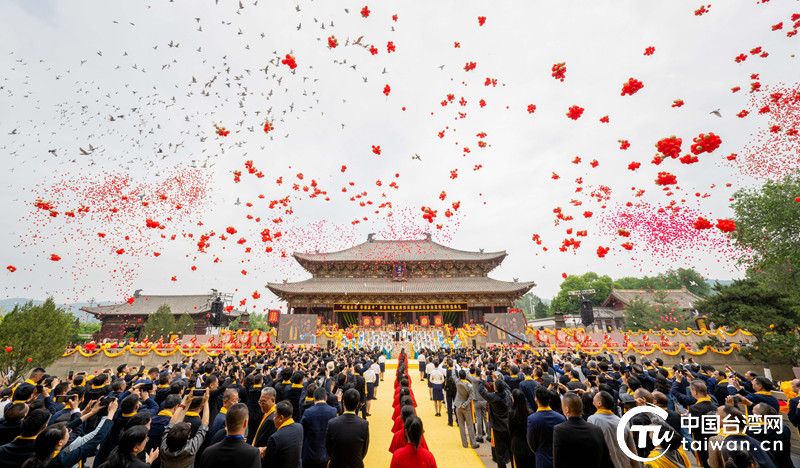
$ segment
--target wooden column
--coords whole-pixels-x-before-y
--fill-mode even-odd
[[[387,325],[388,323],[388,311],[385,311],[383,315],[383,321],[384,325]]]
[[[417,316],[416,311],[413,311],[412,314],[412,324],[416,325]]]

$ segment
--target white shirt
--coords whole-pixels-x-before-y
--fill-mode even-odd
[[[436,367],[432,364],[434,363],[428,363],[426,367],[426,374],[430,377],[435,368]]]
[[[430,375],[430,379],[431,383],[436,384],[443,384],[445,380],[445,376],[444,372],[440,369],[437,368],[432,371]]]
[[[379,375],[380,373],[380,367],[377,363],[373,363],[370,369],[375,375]]]
[[[385,363],[386,359],[385,355],[381,354],[378,359],[378,363]]]
[[[363,375],[366,382],[367,383],[374,383],[376,379],[376,374],[371,368],[366,371],[365,371]]]
[[[424,354],[420,353],[418,356],[418,360],[419,362],[424,364],[426,362],[426,358]]]

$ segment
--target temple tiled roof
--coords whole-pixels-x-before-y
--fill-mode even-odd
[[[470,261],[501,260],[507,255],[505,251],[495,252],[478,252],[453,249],[439,244],[428,239],[420,240],[370,240],[366,242],[341,251],[320,253],[308,253],[296,252],[292,255],[299,261],[320,262],[362,262],[366,261],[389,262],[419,262],[442,261]]]
[[[302,294],[426,294],[453,293],[517,293],[522,295],[534,286],[535,282],[508,282],[496,280],[486,277],[458,277],[454,278],[411,278],[406,281],[393,281],[387,278],[315,278],[293,283],[268,283],[267,287],[278,296]]]
[[[612,297],[626,305],[638,298],[650,303],[655,303],[654,294],[660,290],[618,289],[612,288],[609,298],[604,305],[606,305]],[[663,290],[666,294],[666,299],[671,307],[676,307],[682,309],[690,309],[694,308],[693,304],[702,299],[684,288],[676,290]]]
[[[80,309],[95,316],[114,315],[149,315],[155,312],[161,305],[165,304],[169,306],[170,310],[173,315],[205,313],[210,309],[208,303],[209,295],[190,295],[178,296],[156,295],[142,295],[134,299],[133,305],[126,302],[120,304],[91,307],[84,307]],[[237,316],[247,314],[247,312],[234,309],[225,315]]]

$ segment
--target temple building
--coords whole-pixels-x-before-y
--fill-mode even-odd
[[[680,289],[674,290],[630,289],[617,289],[612,287],[609,296],[602,305],[602,307],[618,311],[622,311],[635,300],[639,299],[654,305],[661,303],[666,307],[684,312],[689,312],[696,315],[695,302],[702,300],[702,298],[692,293],[685,286]]]
[[[229,306],[232,298],[230,294],[221,294],[213,288],[208,294],[171,296],[165,295],[142,295],[139,290],[133,293],[133,303],[126,302],[112,305],[102,305],[81,308],[81,310],[93,315],[102,322],[100,333],[95,335],[94,340],[111,339],[119,339],[129,336],[139,340],[139,333],[150,315],[157,311],[160,306],[165,305],[169,306],[171,314],[176,321],[186,312],[194,321],[194,334],[202,335],[207,333],[210,323],[211,303],[218,297],[222,300],[225,306]],[[221,314],[221,326],[225,326],[241,316],[241,321],[246,322],[250,315],[245,311],[233,309]]]
[[[288,313],[317,314],[321,324],[336,324],[340,327],[356,324],[366,325],[401,324],[407,323],[424,325],[441,323],[459,326],[470,322],[483,323],[484,314],[507,312],[514,302],[534,286],[534,282],[500,281],[488,277],[489,273],[501,264],[507,253],[457,250],[433,242],[429,233],[421,240],[376,240],[371,233],[366,242],[341,251],[322,253],[294,253],[293,257],[313,277],[299,282],[269,283],[266,287],[287,304]]]

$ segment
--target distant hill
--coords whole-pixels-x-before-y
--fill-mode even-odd
[[[84,312],[80,311],[80,308],[92,305],[92,304],[83,302],[82,303],[58,304],[58,306],[63,308],[68,312],[82,321],[91,323],[98,322],[93,316]],[[37,305],[41,305],[45,301],[39,300],[35,300],[23,298],[10,298],[8,299],[0,300],[0,315],[4,316],[8,312],[12,311],[17,304],[22,305],[30,301]]]

